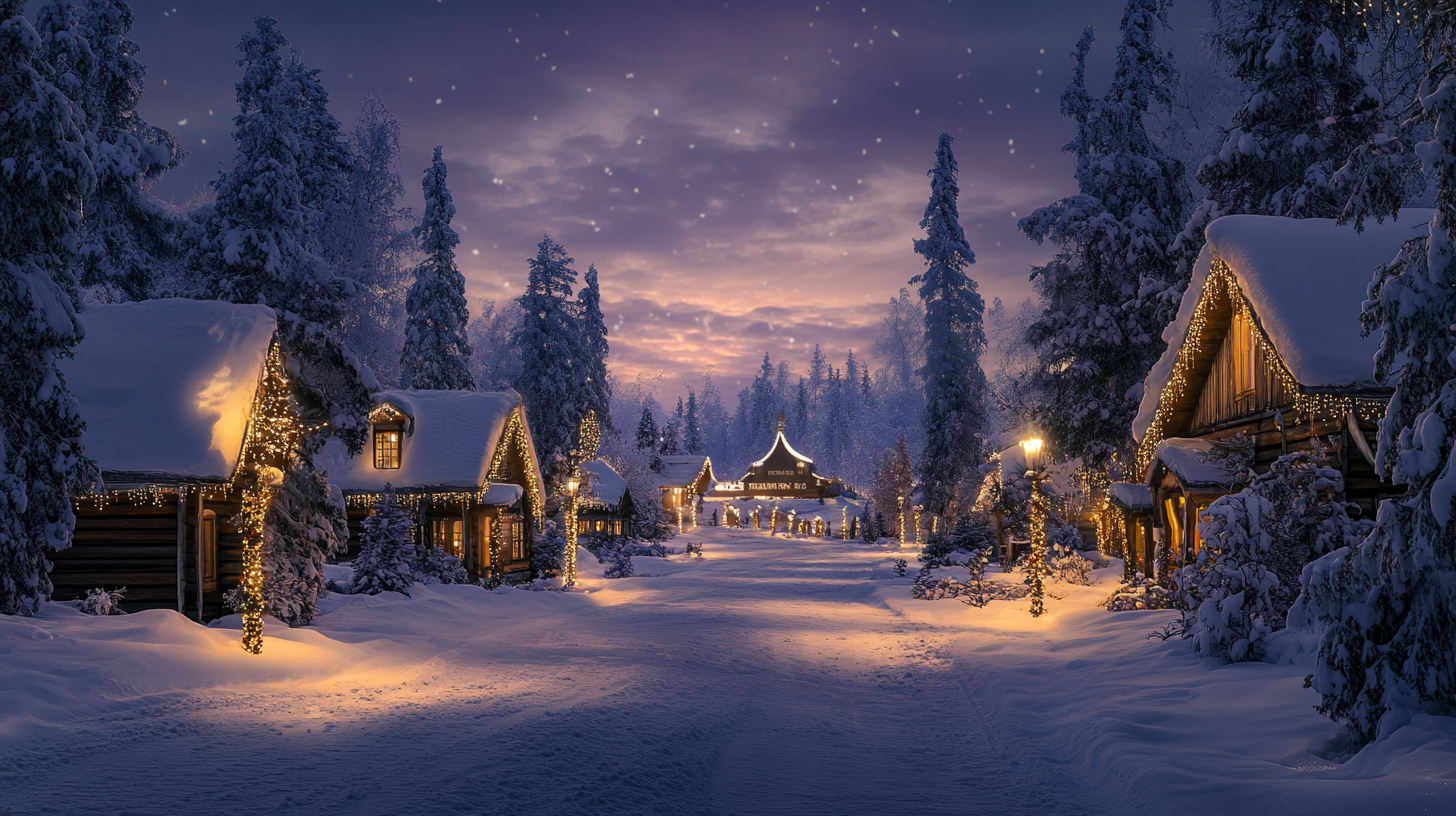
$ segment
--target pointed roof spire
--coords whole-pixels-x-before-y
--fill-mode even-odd
[[[785,416],[782,410],[778,416],[776,432],[780,434],[783,433],[785,426]]]

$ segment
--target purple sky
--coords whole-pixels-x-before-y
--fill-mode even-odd
[[[1059,151],[1071,132],[1056,102],[1069,76],[1070,52],[1084,24],[1096,23],[1101,39],[1089,69],[1089,84],[1100,90],[1109,78],[1122,0],[1015,3],[956,0],[741,2],[481,2],[477,0],[256,0],[252,3],[133,0],[135,33],[150,71],[142,114],[182,138],[192,157],[158,187],[162,196],[183,203],[230,163],[237,39],[256,13],[269,13],[322,76],[338,118],[350,128],[365,94],[377,91],[403,124],[405,148],[401,170],[412,204],[419,208],[419,180],[433,145],[444,145],[472,313],[480,298],[516,297],[543,231],[564,244],[583,273],[590,262],[599,269],[611,334],[612,368],[620,376],[665,374],[668,393],[711,365],[730,395],[755,371],[765,349],[802,367],[816,342],[840,360],[849,348],[866,358],[885,304],[922,266],[910,247],[929,191],[926,175],[940,129],[953,133],[961,172],[960,214],[978,261],[970,270],[985,297],[1017,301],[1029,295],[1028,267],[1049,255],[1016,232],[1017,217],[1074,191],[1070,159]],[[1196,27],[1199,8],[1174,22]]]

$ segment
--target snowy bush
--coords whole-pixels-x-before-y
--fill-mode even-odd
[[[1011,585],[985,579],[985,569],[988,562],[989,548],[970,550],[964,562],[956,565],[967,567],[969,577],[963,583],[950,578],[937,578],[930,566],[923,567],[912,584],[911,597],[920,600],[939,600],[945,598],[955,598],[971,606],[983,607],[992,600],[1010,600],[1025,597],[1029,589],[1022,585]]]
[[[1176,595],[1171,591],[1153,582],[1141,573],[1136,573],[1132,581],[1119,586],[1109,597],[1097,604],[1113,612],[1143,610],[1158,610],[1175,608]]]
[[[469,583],[470,579],[460,559],[452,555],[447,554],[440,547],[428,546],[421,550],[417,549],[416,574],[421,583],[459,584]]]
[[[894,559],[892,567],[897,577],[903,577],[906,575],[907,563],[906,559]]]
[[[1342,487],[1342,474],[1319,463],[1320,451],[1288,454],[1279,458],[1267,473],[1254,477],[1248,488],[1215,501],[1201,515],[1199,528],[1203,543],[1195,562],[1181,568],[1174,578],[1180,605],[1193,614],[1189,633],[1198,652],[1232,661],[1260,659],[1266,634],[1283,628],[1299,587],[1299,577],[1310,560],[1328,547],[1356,542],[1370,526],[1350,517],[1347,506],[1332,499]]]
[[[349,592],[373,595],[388,591],[400,592],[407,595],[410,585],[415,582],[416,552],[414,541],[414,521],[408,510],[399,506],[393,488],[386,484],[386,490],[374,504],[374,514],[365,519],[361,551],[355,562]]]
[[[949,534],[933,534],[927,538],[918,557],[919,562],[929,567],[939,567],[964,560],[955,557],[957,553],[964,553],[970,558],[975,553],[992,550],[996,544],[994,522],[987,513],[970,512],[962,514]]]
[[[263,550],[264,583],[263,592],[267,612],[291,626],[306,625],[312,620],[319,596],[324,590],[324,565],[326,557],[343,550],[348,542],[347,516],[342,504],[342,496],[328,482],[327,475],[297,458],[285,474],[265,516]]]
[[[703,547],[702,543],[696,543],[690,542],[685,545],[684,553],[699,557],[703,557]]]
[[[110,591],[100,588],[90,589],[86,597],[75,602],[75,607],[84,614],[95,615],[117,615],[126,614],[119,605],[126,591],[125,587]]]
[[[1090,573],[1096,564],[1080,554],[1084,542],[1076,527],[1057,514],[1049,514],[1047,521],[1048,550],[1046,564],[1046,569],[1048,577],[1070,584],[1085,586],[1090,584]]]
[[[631,554],[623,549],[615,549],[606,553],[605,559],[599,558],[601,562],[606,564],[604,571],[604,577],[611,579],[632,577],[636,574]]]

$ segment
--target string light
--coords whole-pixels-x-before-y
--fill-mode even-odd
[[[1192,317],[1183,344],[1179,349],[1167,384],[1161,393],[1154,417],[1138,448],[1136,462],[1139,473],[1146,473],[1155,453],[1158,443],[1169,436],[1173,409],[1193,396],[1190,377],[1196,360],[1203,351],[1211,312],[1226,303],[1252,327],[1256,346],[1261,350],[1268,370],[1273,372],[1284,392],[1293,396],[1295,412],[1307,414],[1311,418],[1342,418],[1348,411],[1367,421],[1376,421],[1384,416],[1387,406],[1386,400],[1343,396],[1323,393],[1305,393],[1257,319],[1251,304],[1240,290],[1233,270],[1221,259],[1215,259]]]
[[[540,529],[544,521],[541,510],[542,506],[542,497],[534,459],[529,453],[532,448],[522,420],[522,409],[518,407],[512,412],[502,437],[502,443],[497,446],[488,474],[491,483],[506,483],[510,481],[508,473],[507,451],[513,447],[521,451],[525,469],[524,480],[528,504],[535,526]],[[511,444],[505,444],[508,439]]]
[[[1044,598],[1044,584],[1046,537],[1046,521],[1047,509],[1046,504],[1042,501],[1041,476],[1038,474],[1031,477],[1032,488],[1030,522],[1030,550],[1024,566],[1026,575],[1025,582],[1030,588],[1030,614],[1034,617],[1038,617],[1045,613]]]

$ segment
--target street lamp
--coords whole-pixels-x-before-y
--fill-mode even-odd
[[[564,560],[564,586],[572,586],[576,583],[577,514],[576,495],[580,485],[580,478],[576,473],[572,473],[565,481],[565,488],[568,499],[565,517],[566,531],[566,550]]]
[[[1029,504],[1030,549],[1025,566],[1025,582],[1030,588],[1030,613],[1034,618],[1044,614],[1044,586],[1046,539],[1046,507],[1041,495],[1041,486],[1045,473],[1042,439],[1032,438],[1020,442],[1024,454],[1026,470],[1025,475],[1031,485]]]

